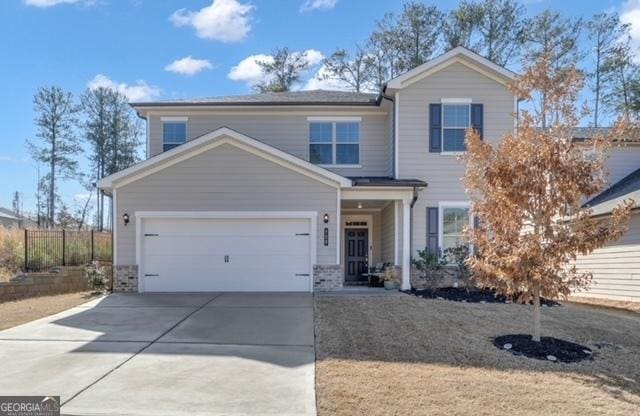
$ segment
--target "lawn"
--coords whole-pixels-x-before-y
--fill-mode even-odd
[[[477,304],[421,299],[409,295],[398,297],[315,297],[316,329],[316,382],[318,415],[581,415],[623,415],[640,414],[640,316],[607,313],[596,309],[567,306],[543,308],[543,334],[581,343],[594,350],[593,361],[570,364],[555,363],[518,357],[494,347],[489,339],[497,335],[529,332],[531,307],[512,304]]]
[[[87,292],[72,293],[39,297],[0,303],[0,330],[6,329],[15,326],[54,314],[84,303],[98,296]]]

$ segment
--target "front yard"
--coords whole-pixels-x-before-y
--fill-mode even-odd
[[[530,332],[531,307],[512,304],[475,304],[407,297],[316,297],[315,306],[317,404],[319,415],[542,415],[551,414],[574,415],[630,415],[640,413],[640,315],[611,314],[591,309],[568,306],[543,308],[543,336],[553,336],[582,344],[594,350],[593,361],[569,364],[540,361],[515,356],[492,346],[491,338],[503,334]]]
[[[31,298],[21,300],[5,302],[0,303],[0,330],[2,330],[16,326],[60,312],[87,302],[99,296],[88,292],[78,292],[76,293],[71,293]]]

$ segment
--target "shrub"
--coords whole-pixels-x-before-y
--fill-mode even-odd
[[[0,226],[0,281],[5,280],[12,277],[20,271],[24,263],[24,231],[19,229],[10,229]]]
[[[426,272],[433,271],[441,269],[444,265],[448,264],[443,259],[439,259],[439,254],[433,252],[427,248],[423,250],[418,250],[418,257],[410,259],[412,263],[419,271]]]
[[[89,289],[94,292],[100,292],[104,291],[106,287],[105,276],[105,272],[103,267],[98,267],[94,262],[91,265],[85,268],[85,271],[88,282]]]
[[[468,277],[469,271],[467,264],[467,260],[469,255],[469,250],[468,246],[464,245],[448,248],[444,250],[443,257],[445,264],[453,264],[457,267],[458,277],[461,278]]]

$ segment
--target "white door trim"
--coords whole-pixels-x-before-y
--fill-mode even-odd
[[[304,219],[308,219],[310,223],[310,263],[309,268],[310,272],[309,287],[309,291],[313,292],[313,266],[317,261],[317,242],[316,238],[317,230],[317,217],[318,213],[315,211],[243,211],[241,212],[233,211],[135,211],[136,223],[136,262],[138,265],[138,292],[144,292],[144,266],[142,263],[142,237],[143,223],[144,219],[172,218],[193,219]]]

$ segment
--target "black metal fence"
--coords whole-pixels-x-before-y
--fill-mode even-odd
[[[87,264],[93,261],[99,261],[110,262],[112,258],[112,237],[110,232],[66,230],[30,230],[24,229],[24,265],[25,271],[41,271],[58,266],[78,266]]]

